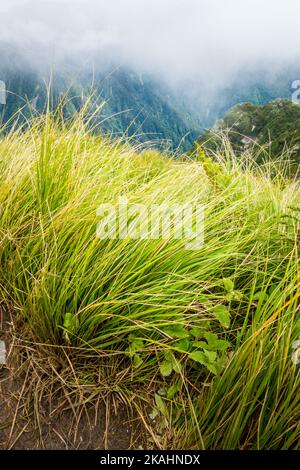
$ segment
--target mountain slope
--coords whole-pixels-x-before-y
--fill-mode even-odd
[[[219,150],[223,144],[220,134],[226,133],[235,152],[240,154],[249,149],[262,147],[272,158],[277,158],[281,156],[286,149],[288,149],[294,162],[300,163],[300,106],[287,100],[277,100],[262,106],[258,106],[248,103],[241,104],[234,107],[210,130],[203,134],[198,143],[205,148],[207,152]],[[260,152],[261,159],[265,152]]]
[[[56,73],[52,79],[51,94],[51,101],[54,108],[61,96],[67,93],[71,99],[67,102],[66,113],[69,117],[80,109],[88,95],[93,94],[94,108],[105,101],[105,104],[97,115],[95,120],[104,133],[111,133],[119,137],[124,135],[133,137],[139,142],[151,142],[156,145],[175,149],[179,146],[181,150],[187,149],[201,133],[201,127],[199,121],[192,114],[188,107],[157,81],[132,72],[126,69],[120,69],[112,73],[83,74],[70,80],[70,73]],[[27,68],[5,68],[1,73],[2,80],[5,81],[8,92],[6,106],[2,108],[2,122],[6,122],[23,106],[23,116],[18,116],[21,121],[29,117],[31,113],[42,112],[45,108],[47,100],[47,83],[42,74]]]
[[[245,70],[239,72],[234,79],[225,81],[218,85],[212,82],[209,87],[204,82],[200,88],[201,92],[199,94],[199,86],[194,85],[194,90],[192,102],[193,111],[198,113],[203,127],[207,129],[211,128],[217,120],[224,118],[231,108],[238,104],[247,103],[251,103],[254,105],[264,105],[272,101],[279,99],[290,99],[293,91],[292,84],[295,80],[300,77],[300,70],[297,64],[293,66],[288,64],[280,70],[276,70],[266,67],[265,69]]]

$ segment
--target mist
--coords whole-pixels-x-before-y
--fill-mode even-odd
[[[284,66],[296,64],[299,54],[300,33],[298,22],[300,15],[300,2],[295,0],[181,0],[70,0],[0,0],[0,40],[2,62],[14,53],[34,67],[59,66],[70,61],[84,67],[94,64],[120,66],[127,66],[139,72],[144,72],[162,78],[170,84],[194,81],[217,84],[229,82],[242,70],[254,71],[262,67],[272,73]]]

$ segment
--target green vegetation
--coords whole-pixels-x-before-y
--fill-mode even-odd
[[[300,449],[300,367],[292,363],[293,343],[300,335],[299,300],[299,183],[286,178],[281,168],[262,166],[236,158],[229,145],[212,161],[199,151],[194,161],[185,156],[175,161],[154,150],[139,153],[127,145],[91,134],[81,114],[65,122],[58,111],[55,116],[48,114],[33,121],[29,129],[12,131],[0,140],[0,296],[17,314],[15,329],[23,347],[23,359],[28,353],[35,362],[34,370],[40,384],[48,377],[68,393],[74,410],[78,404],[111,397],[136,409],[154,438],[154,445],[162,447],[221,449]],[[131,202],[150,206],[155,203],[181,204],[188,203],[203,204],[205,211],[205,245],[197,250],[187,250],[183,240],[100,240],[95,236],[98,220],[96,211],[101,203],[116,203],[122,194]]]
[[[134,138],[137,143],[149,144],[153,147],[185,150],[189,148],[202,130],[199,120],[182,99],[161,83],[143,75],[139,75],[127,69],[115,70],[111,73],[97,72],[93,75],[88,73],[83,74],[68,68],[63,72],[53,73],[50,81],[50,73],[44,77],[42,73],[31,69],[28,65],[21,63],[19,68],[0,65],[0,72],[1,80],[5,81],[8,92],[6,106],[1,106],[1,121],[5,123],[18,114],[18,123],[23,122],[34,114],[41,113],[45,111],[49,95],[52,109],[56,109],[62,97],[67,93],[69,98],[65,104],[64,113],[65,118],[72,117],[83,108],[87,99],[93,92],[93,105],[97,112],[94,116],[94,125],[107,135],[113,135],[118,138]],[[46,83],[51,83],[51,92],[47,93]],[[22,115],[16,113],[23,107]]]
[[[290,159],[294,164],[292,168],[296,173],[300,160],[300,106],[289,101],[285,100],[277,100],[262,106],[256,106],[249,103],[241,104],[234,107],[228,112],[224,119],[219,121],[215,127],[203,135],[198,142],[201,145],[208,151],[222,150],[225,132],[236,154],[240,155],[246,152],[256,155],[256,160],[261,163],[270,158],[271,155],[273,159]]]

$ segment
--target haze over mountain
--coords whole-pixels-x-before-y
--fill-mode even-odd
[[[294,62],[299,56],[297,45],[299,38],[298,20],[300,12],[300,6],[298,0],[266,0],[262,3],[258,0],[230,0],[224,1],[214,0],[110,0],[16,0],[0,0],[1,25],[0,43],[14,48],[35,67],[39,68],[55,64],[58,66],[70,58],[79,65],[94,63],[121,65],[162,78],[171,84],[188,80],[212,87],[231,83],[241,70],[254,70],[263,66],[268,68],[270,75],[283,66]]]
[[[2,110],[4,122],[27,100],[40,112],[45,104],[47,82],[52,73],[54,101],[67,90],[78,98],[69,103],[68,110],[70,114],[81,107],[81,96],[86,97],[93,84],[97,102],[107,102],[98,119],[103,131],[121,135],[125,132],[143,142],[150,140],[186,150],[203,131],[209,128],[235,104],[249,101],[255,104],[263,104],[277,98],[290,98],[291,83],[300,77],[300,63],[296,45],[300,35],[297,23],[300,11],[300,5],[296,0],[278,1],[266,0],[263,4],[257,0],[229,0],[225,2],[214,0],[126,0],[97,0],[51,0],[0,0],[1,29],[0,34],[1,61],[0,66],[0,79],[5,81],[9,92],[7,106]]]

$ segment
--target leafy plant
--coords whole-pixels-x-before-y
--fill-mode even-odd
[[[151,423],[153,435],[157,432],[157,422],[161,419],[165,437],[174,448],[269,449],[299,449],[299,397],[300,375],[296,365],[291,362],[292,345],[299,337],[299,229],[294,218],[286,217],[292,207],[300,207],[299,182],[289,180],[280,169],[256,168],[235,157],[228,145],[216,161],[193,161],[185,157],[175,160],[151,151],[138,152],[130,146],[89,133],[84,113],[63,123],[60,115],[49,114],[32,122],[27,129],[9,133],[0,140],[0,291],[2,301],[15,307],[21,321],[17,322],[17,333],[28,342],[41,346],[41,355],[48,344],[57,354],[57,363],[71,351],[65,367],[59,376],[64,388],[74,387],[74,372],[80,379],[81,391],[88,400],[111,395],[138,408],[138,413],[148,418],[150,408],[157,417]],[[149,206],[153,204],[185,205],[189,202],[203,206],[205,217],[205,243],[200,249],[190,250],[182,239],[97,239],[96,232],[98,222],[97,209],[100,204],[117,202],[125,193],[129,200]]]

